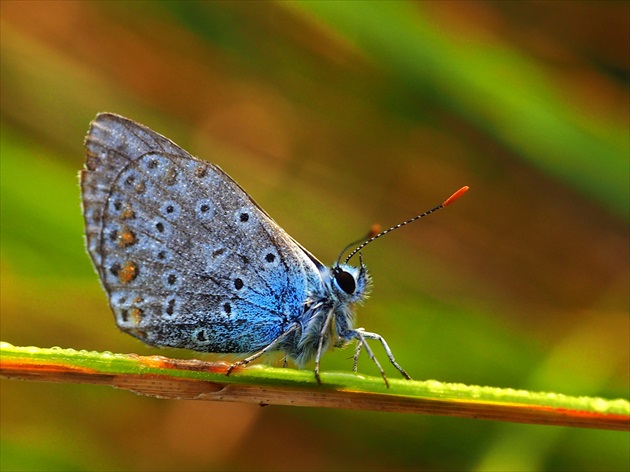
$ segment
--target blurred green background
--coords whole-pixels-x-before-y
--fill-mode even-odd
[[[325,262],[332,262],[345,244],[362,236],[374,222],[389,226],[434,206],[463,184],[472,188],[456,205],[370,245],[363,255],[374,277],[374,294],[358,315],[361,326],[384,335],[404,368],[415,378],[628,399],[629,395],[629,43],[630,3],[624,2],[451,1],[447,2],[1,2],[1,338],[12,344],[200,357],[194,353],[153,349],[118,331],[83,245],[78,173],[84,161],[83,139],[90,121],[99,110],[120,113],[145,124],[227,171],[294,237]],[[2,381],[1,470],[627,470],[630,459],[628,434],[435,417],[183,401],[161,401],[103,387]],[[323,370],[351,370],[351,350],[328,353]],[[376,374],[368,359],[361,359],[360,372]],[[373,346],[385,366],[385,355]],[[399,374],[387,364],[390,377]]]

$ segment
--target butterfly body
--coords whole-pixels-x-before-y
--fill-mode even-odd
[[[87,157],[81,180],[87,248],[105,290],[118,327],[150,345],[183,348],[204,352],[247,354],[251,356],[234,365],[246,363],[265,352],[281,351],[301,367],[315,358],[317,379],[321,354],[333,346],[340,347],[353,340],[357,342],[357,356],[362,346],[375,361],[365,339],[377,339],[382,343],[394,365],[407,377],[406,373],[396,364],[386,343],[380,336],[355,328],[354,306],[365,299],[370,287],[370,278],[364,265],[337,264],[328,268],[292,238],[263,211],[243,189],[217,166],[192,156],[168,139],[137,123],[117,115],[102,112],[92,123],[86,139]]]

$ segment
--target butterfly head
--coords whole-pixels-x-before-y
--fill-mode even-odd
[[[361,259],[360,267],[355,267],[345,263],[335,264],[332,268],[332,287],[337,293],[340,299],[345,300],[350,303],[359,302],[363,300],[369,291],[371,283],[371,279],[369,275],[366,267]]]

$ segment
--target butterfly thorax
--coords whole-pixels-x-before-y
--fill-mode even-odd
[[[310,361],[316,355],[321,340],[323,353],[332,347],[344,347],[352,338],[351,333],[354,329],[355,318],[354,311],[355,304],[361,303],[367,298],[371,285],[371,280],[366,268],[362,264],[359,268],[344,264],[339,264],[321,271],[321,286],[311,291],[304,304],[304,311],[300,321],[300,333],[287,351],[288,355],[301,367]]]

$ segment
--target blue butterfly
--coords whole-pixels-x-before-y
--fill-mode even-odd
[[[370,276],[362,260],[357,268],[348,261],[368,243],[392,230],[407,224],[448,204],[464,192],[464,188],[438,207],[368,239],[342,262],[338,261],[331,267],[326,266],[290,236],[233,180],[217,166],[194,157],[166,138],[138,123],[115,114],[101,113],[92,121],[85,143],[87,151],[85,168],[81,171],[81,189],[88,251],[105,290],[119,328],[150,345],[183,348],[204,352],[247,354],[245,358],[231,365],[227,373],[271,351],[280,351],[300,367],[315,359],[315,377],[319,381],[321,355],[329,349],[356,342],[354,371],[362,348],[375,363],[387,385],[387,378],[366,340],[380,342],[390,361],[406,379],[411,378],[397,362],[383,336],[355,327],[354,306],[364,301],[370,289]]]

